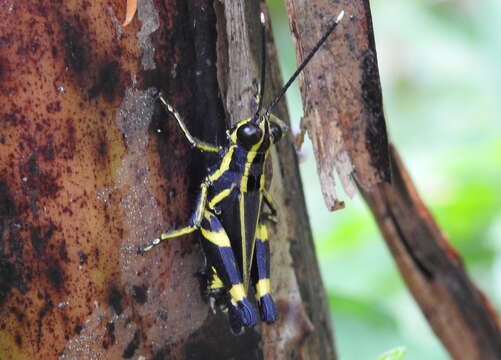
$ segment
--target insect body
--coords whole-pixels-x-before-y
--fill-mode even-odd
[[[272,199],[265,187],[264,165],[272,145],[278,141],[287,128],[283,122],[271,114],[270,110],[275,106],[293,81],[340,21],[344,13],[342,11],[337,19],[309,54],[277,96],[266,109],[262,111],[262,103],[264,88],[264,56],[265,44],[263,27],[263,57],[261,85],[257,111],[254,116],[239,122],[227,132],[229,141],[223,148],[201,141],[191,135],[178,112],[159,94],[159,98],[166,111],[174,117],[191,145],[202,151],[219,154],[219,161],[209,171],[201,185],[195,208],[187,227],[163,233],[140,251],[149,251],[164,240],[188,234],[198,230],[202,238],[202,247],[206,256],[209,279],[209,293],[214,296],[222,295],[227,298],[231,326],[236,333],[243,326],[251,326],[257,323],[257,312],[248,297],[250,283],[254,286],[261,319],[269,324],[277,319],[277,311],[271,294],[270,283],[270,250],[266,221],[276,221],[276,210]],[[264,26],[264,15],[260,19]]]
[[[168,112],[174,116],[192,145],[203,151],[220,153],[221,159],[218,164],[211,169],[201,185],[195,209],[188,227],[163,234],[142,250],[148,251],[162,240],[176,237],[200,230],[203,239],[202,246],[207,259],[210,279],[209,289],[211,293],[216,294],[228,291],[231,303],[230,313],[245,326],[255,325],[257,319],[256,311],[247,297],[247,291],[251,278],[255,287],[262,319],[267,322],[274,322],[278,316],[270,293],[268,232],[264,221],[268,216],[271,220],[276,213],[270,196],[265,189],[264,164],[272,144],[278,141],[286,127],[280,120],[271,115],[256,116],[239,122],[229,133],[229,144],[223,149],[203,142],[191,136],[180,116],[160,94],[160,100]],[[262,211],[264,206],[268,207],[269,214]]]

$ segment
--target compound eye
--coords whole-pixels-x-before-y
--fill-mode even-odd
[[[272,122],[270,126],[270,130],[272,138],[274,143],[276,143],[281,139],[283,132],[282,134],[282,130],[280,126]]]
[[[239,127],[237,131],[237,137],[240,143],[247,148],[249,148],[254,145],[258,143],[262,136],[262,132],[260,128],[256,125],[252,123],[248,123]]]

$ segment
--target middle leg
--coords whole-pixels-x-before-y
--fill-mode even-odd
[[[196,203],[196,207],[194,212],[191,217],[189,225],[183,228],[179,229],[172,230],[162,234],[157,238],[153,239],[149,244],[143,247],[138,249],[138,253],[143,253],[149,251],[158,245],[164,240],[170,239],[178,237],[189,234],[199,229],[202,220],[203,212],[206,206],[207,200],[208,185],[204,182],[201,186],[199,195]]]

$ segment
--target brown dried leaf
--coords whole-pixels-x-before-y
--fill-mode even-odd
[[[137,9],[137,0],[127,0],[126,14],[125,19],[122,25],[124,27],[128,25],[133,19]]]

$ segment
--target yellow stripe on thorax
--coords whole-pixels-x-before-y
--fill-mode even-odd
[[[259,141],[259,142],[252,146],[250,150],[248,151],[245,165],[244,169],[244,173],[241,180],[240,189],[241,192],[246,192],[247,190],[247,185],[249,172],[254,160],[258,153],[257,152],[264,140],[264,134]]]
[[[264,156],[263,165],[263,172],[260,177],[259,182],[260,180],[260,187],[259,185],[260,191],[264,191],[266,190],[265,187],[266,187],[265,182],[264,168],[264,164],[266,164],[266,162],[268,155],[269,151],[266,151]]]
[[[258,144],[254,145],[251,149],[247,154],[246,162],[244,168],[244,173],[241,180],[240,187],[240,191],[243,192],[247,192],[248,176],[254,160],[258,153],[253,149],[258,149],[262,142],[262,139]]]
[[[233,156],[235,145],[233,145],[229,147],[228,151],[224,156],[220,166],[214,173],[209,176],[209,180],[212,182],[216,181],[218,179],[229,169]]]
[[[209,207],[212,209],[220,202],[230,194],[233,189],[233,187],[232,187],[224,190],[223,190],[213,197],[211,201],[209,203]]]

